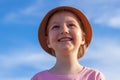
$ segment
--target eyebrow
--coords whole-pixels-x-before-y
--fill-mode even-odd
[[[54,21],[53,24],[59,23],[60,22]]]
[[[74,22],[75,23],[76,21],[73,20],[70,20],[66,22],[72,22],[73,23]],[[77,21],[78,22],[78,21]]]

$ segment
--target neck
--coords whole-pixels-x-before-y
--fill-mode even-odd
[[[82,67],[79,63],[77,57],[69,56],[64,56],[60,57],[57,57],[57,61],[55,66],[51,69],[51,72],[57,74],[71,74],[79,72],[82,68]]]
[[[68,56],[64,56],[60,58],[57,58],[57,60],[56,65],[66,68],[72,68],[74,66],[79,64],[77,57]]]

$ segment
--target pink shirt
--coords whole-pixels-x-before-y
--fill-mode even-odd
[[[48,70],[43,71],[36,74],[31,80],[105,80],[105,79],[102,73],[97,70],[86,67],[84,67],[84,69],[78,73],[77,74],[65,75],[56,75],[49,72],[48,71]]]

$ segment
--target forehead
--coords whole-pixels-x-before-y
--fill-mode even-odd
[[[59,20],[67,18],[68,19],[69,18],[74,19],[78,21],[80,20],[76,17],[78,16],[73,13],[69,11],[60,11],[58,12],[57,12],[51,15],[51,17],[50,17],[48,22],[50,22],[54,20]]]
[[[64,16],[62,15],[67,16],[71,16],[76,18],[78,16],[73,13],[69,11],[57,11],[59,12],[55,12],[55,13],[51,15],[51,18],[55,16]]]

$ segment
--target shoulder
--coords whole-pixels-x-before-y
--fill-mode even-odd
[[[45,71],[42,71],[34,75],[31,80],[43,80],[43,79],[47,74],[47,70],[43,70]]]
[[[105,78],[102,72],[99,71],[99,70],[87,67],[85,67],[83,71],[84,72],[82,72],[84,77],[89,78],[86,80],[90,80],[88,79],[93,80],[105,80]]]

